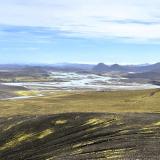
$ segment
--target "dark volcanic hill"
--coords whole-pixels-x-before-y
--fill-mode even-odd
[[[100,63],[96,65],[93,69],[93,71],[100,72],[105,72],[109,70],[109,66],[108,66],[103,63]]]
[[[127,72],[131,70],[131,67],[127,66],[123,66],[118,64],[108,65],[103,64],[105,63],[100,63],[94,67],[93,70],[95,72],[102,72],[100,73],[107,72],[111,72],[115,71],[122,72]]]
[[[3,160],[88,160],[108,160],[106,159],[115,160],[160,160],[160,123],[159,121],[160,115],[158,114],[141,113],[137,114],[120,114],[86,113],[71,113],[67,114],[36,116],[24,116],[2,117],[0,119],[0,159]]]

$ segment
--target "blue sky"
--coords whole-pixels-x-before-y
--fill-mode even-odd
[[[55,63],[69,62],[74,63],[94,63],[103,62],[109,64],[117,63],[124,64],[132,64],[153,63],[160,62],[160,0],[141,0],[140,2],[136,0],[59,0],[55,1],[51,0],[30,0],[26,1],[18,0],[0,0],[0,63],[46,63],[50,64]]]

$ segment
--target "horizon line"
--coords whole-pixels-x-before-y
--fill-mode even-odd
[[[30,65],[28,66],[35,65],[97,65],[101,63],[107,65],[116,65],[114,64],[123,65],[151,65],[155,64],[160,63],[159,61],[157,62],[149,63],[145,62],[147,63],[111,63],[99,62],[95,63],[97,62],[93,63],[77,62],[64,62],[50,63],[38,62],[40,63],[0,63],[0,65]]]

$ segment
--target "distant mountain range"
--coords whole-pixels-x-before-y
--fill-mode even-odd
[[[111,65],[106,65],[103,63],[99,63],[99,64],[94,67],[93,66],[93,71],[96,72],[100,73],[111,72],[115,72],[113,71],[120,72],[129,72],[127,73],[132,72],[138,73],[149,72],[160,72],[160,63],[152,64],[153,65],[147,64],[149,65],[145,64],[147,65],[121,65],[117,64]]]
[[[160,63],[153,64],[135,65],[118,65],[120,64],[107,65],[103,63],[100,63],[96,65],[92,64],[85,64],[67,63],[57,63],[59,64],[47,65],[43,64],[31,65],[22,65],[12,64],[0,65],[0,70],[10,70],[26,68],[47,69],[57,70],[68,71],[89,71],[101,73],[110,72],[115,72],[113,71],[120,72],[134,72],[138,73],[147,72],[160,72]]]
[[[159,72],[160,74],[160,63],[153,64],[135,65],[118,65],[120,64],[107,65],[103,63],[100,63],[96,65],[92,64],[85,64],[67,63],[57,63],[59,64],[47,65],[43,64],[31,65],[22,65],[12,64],[0,65],[0,70],[7,70],[28,69],[45,70],[69,71],[87,71],[99,73],[116,72],[121,72],[128,73],[132,72],[136,73],[151,72]]]
[[[84,64],[64,63],[60,63],[58,64],[49,65],[41,64],[33,65],[35,64],[29,65],[9,65],[0,65],[0,78],[4,77],[5,78],[9,77],[22,76],[46,76],[50,75],[47,73],[56,71],[71,72],[78,72],[83,73],[87,72],[91,73],[100,74],[107,73],[111,75],[115,75],[122,76],[128,79],[129,81],[134,82],[150,82],[156,84],[160,84],[160,63],[153,64],[135,65],[118,65],[120,64],[107,65],[103,63],[100,63],[96,65],[88,64]]]
[[[125,78],[126,78],[130,81],[135,82],[148,82],[153,84],[160,85],[160,63],[153,64],[139,65],[120,65],[116,64],[112,65],[105,65],[104,63],[100,63],[93,68],[93,72],[98,73],[103,73],[114,72],[123,73]]]
[[[60,64],[56,64],[49,66],[53,68],[52,69],[56,70],[69,71],[92,71],[92,69],[96,66],[92,64],[83,64],[69,63],[58,63]]]

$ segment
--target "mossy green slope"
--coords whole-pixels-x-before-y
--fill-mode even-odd
[[[0,116],[21,115],[34,115],[35,113],[39,115],[66,113],[75,112],[96,112],[119,113],[129,112],[136,113],[134,112],[142,113],[140,112],[154,113],[160,113],[160,90],[143,90],[141,91],[124,91],[102,92],[45,92],[43,97],[38,97],[27,99],[12,100],[8,100],[0,101]]]

